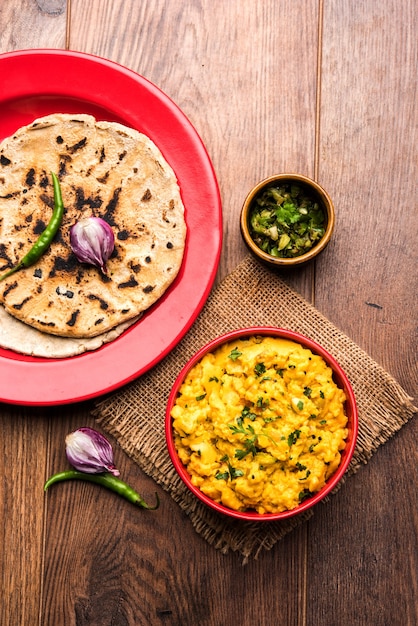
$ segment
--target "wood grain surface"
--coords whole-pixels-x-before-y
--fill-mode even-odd
[[[247,253],[239,232],[239,210],[252,184],[275,172],[296,171],[316,178],[333,196],[338,217],[334,239],[315,264],[285,275],[286,280],[393,375],[412,397],[417,394],[417,225],[416,181],[417,9],[412,0],[127,0],[8,0],[0,3],[0,52],[31,48],[65,48],[100,55],[130,68],[157,84],[183,111],[201,135],[217,173],[223,203],[224,243],[217,281],[223,279]],[[46,477],[64,466],[64,435],[82,425],[94,426],[89,403],[58,407],[40,408],[0,405],[0,507],[0,622],[2,626],[273,626],[416,626],[418,622],[417,595],[417,420],[408,424],[325,506],[319,506],[314,518],[245,566],[235,554],[222,555],[198,536],[176,504],[163,492],[161,509],[155,516],[126,505],[113,494],[84,483],[65,483],[45,496],[42,488]],[[117,463],[125,480],[139,486],[144,496],[152,497],[156,485],[115,445]]]

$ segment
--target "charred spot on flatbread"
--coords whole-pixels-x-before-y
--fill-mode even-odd
[[[59,159],[59,163],[58,167],[59,177],[62,177],[68,174],[67,167],[69,163],[71,163],[72,160],[70,156],[65,154],[61,154]]]
[[[85,195],[85,191],[82,187],[78,187],[75,191],[76,197],[76,207],[79,211],[83,211],[86,206],[92,209],[100,208],[103,203],[102,199],[98,194],[94,197],[90,196],[86,197]]]
[[[36,222],[36,223],[33,228],[33,234],[39,236],[44,231],[46,227],[46,223],[42,219],[38,219]]]
[[[10,192],[2,196],[0,196],[0,198],[7,200],[8,199],[14,198],[20,195],[21,193],[21,191],[12,191],[14,192]]]
[[[106,310],[109,308],[109,304],[101,297],[96,295],[97,294],[90,294],[87,296],[90,301],[94,301],[93,300],[98,302],[100,307],[102,310]]]
[[[70,252],[67,257],[58,256],[53,259],[52,267],[49,272],[48,278],[50,279],[54,278],[57,274],[62,275],[66,273],[70,274],[74,274],[75,270],[78,273],[83,271],[79,268],[79,264],[74,254]]]
[[[17,288],[18,284],[16,280],[10,283],[9,283],[5,290],[4,289],[3,296],[5,297],[9,296],[10,293]]]
[[[44,329],[47,328],[51,329],[52,328],[56,325],[55,324],[54,322],[45,322],[41,320],[38,321],[38,322],[40,326],[44,328]]]
[[[73,154],[81,149],[86,145],[87,141],[87,137],[84,137],[81,139],[73,145],[71,146],[67,146],[67,151],[71,154]]]
[[[78,317],[80,313],[80,310],[77,310],[73,312],[72,313],[69,320],[66,322],[68,326],[73,327],[76,323]]]
[[[70,290],[71,289],[62,288],[59,286],[58,286],[55,291],[59,296],[63,296],[67,298],[72,299],[74,296],[74,291]]]
[[[130,269],[136,274],[140,272],[141,270],[141,264],[139,263],[130,262],[129,265]]]
[[[28,187],[32,187],[35,183],[35,168],[33,167],[29,169],[26,175],[25,182],[26,186]]]
[[[126,289],[130,288],[137,287],[139,283],[138,282],[135,278],[134,276],[131,276],[128,281],[123,282],[118,284],[118,289]]]
[[[3,267],[7,268],[12,266],[12,261],[10,257],[8,255],[5,244],[0,243],[0,262],[2,262]]]
[[[28,296],[21,301],[21,302],[13,304],[13,308],[15,311],[19,311],[32,299],[30,298],[32,297]]]
[[[99,177],[97,177],[97,181],[101,183],[106,183],[106,182],[109,177],[110,172],[108,171],[103,175]]]
[[[39,186],[42,190],[43,189],[47,188],[49,184],[48,177],[44,171],[41,175],[41,177],[39,182]]]
[[[106,206],[103,218],[106,222],[112,226],[116,226],[114,216],[116,211],[120,194],[122,189],[119,187],[114,190],[112,196],[110,200]]]

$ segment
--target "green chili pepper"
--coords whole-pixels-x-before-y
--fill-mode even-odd
[[[21,260],[18,264],[0,276],[0,282],[19,270],[31,266],[46,252],[54,238],[61,224],[64,212],[64,208],[59,180],[55,174],[51,172],[53,182],[54,196],[54,209],[50,221],[27,254]]]
[[[92,482],[103,486],[118,494],[130,502],[142,508],[150,510],[154,510],[158,508],[160,503],[158,495],[156,492],[156,504],[153,506],[148,505],[140,495],[126,483],[110,473],[90,474],[74,470],[66,470],[50,477],[45,484],[44,488],[45,492],[52,484],[68,480],[82,480]]]

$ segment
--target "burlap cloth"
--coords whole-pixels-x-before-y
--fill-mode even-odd
[[[357,401],[360,419],[358,442],[355,454],[345,478],[353,474],[370,459],[374,452],[401,428],[413,415],[416,410],[403,388],[378,364],[318,311],[283,281],[277,274],[261,265],[249,256],[212,292],[198,318],[181,342],[153,369],[117,392],[96,402],[93,414],[103,430],[114,436],[120,445],[138,464],[141,468],[167,491],[189,517],[196,531],[216,548],[225,553],[232,550],[242,554],[245,559],[257,556],[262,549],[271,549],[278,540],[312,516],[311,512],[282,521],[258,524],[226,519],[199,502],[185,487],[173,469],[165,444],[164,424],[166,404],[170,390],[181,368],[192,355],[208,341],[225,332],[237,328],[261,325],[282,327],[297,331],[318,342],[332,354],[344,369],[352,385]]]

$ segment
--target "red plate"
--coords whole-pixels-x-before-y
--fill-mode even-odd
[[[130,70],[108,60],[82,53],[56,50],[26,50],[0,55],[0,140],[10,135],[18,128],[41,116],[56,112],[69,113],[90,113],[100,120],[117,121],[145,133],[154,141],[174,170],[180,185],[188,231],[184,260],[178,276],[166,294],[133,326],[116,340],[95,351],[68,359],[43,359],[23,356],[11,351],[0,349],[0,401],[14,404],[37,405],[54,405],[86,400],[114,390],[146,372],[161,360],[183,337],[201,310],[211,290],[218,266],[222,241],[222,218],[220,194],[211,161],[197,132],[177,106],[159,89],[147,80]]]

